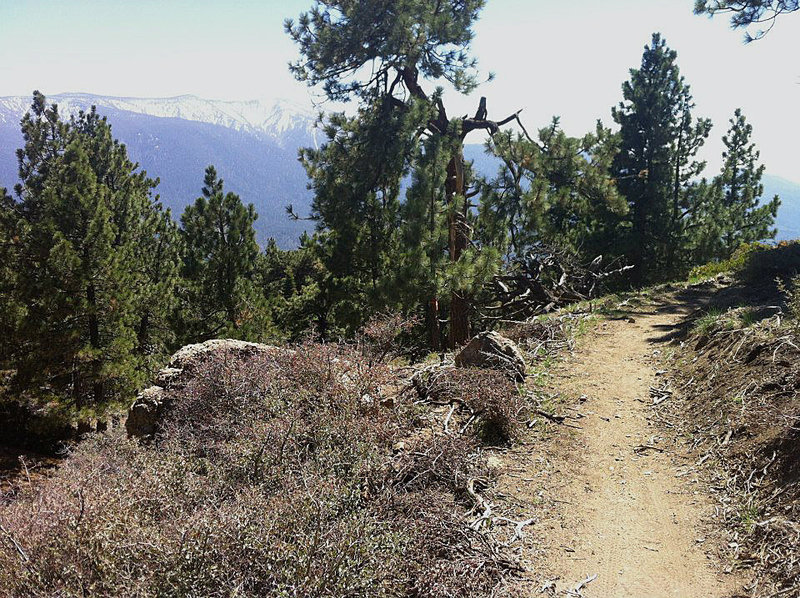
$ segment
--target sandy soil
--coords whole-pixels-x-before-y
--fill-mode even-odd
[[[735,580],[722,573],[706,520],[710,514],[710,503],[699,480],[680,476],[679,467],[688,463],[668,435],[652,418],[650,388],[661,385],[657,369],[659,353],[667,348],[663,340],[679,316],[673,312],[637,313],[635,319],[604,321],[595,332],[581,339],[574,354],[556,367],[550,387],[567,399],[559,408],[572,417],[556,430],[550,442],[531,443],[505,456],[510,472],[501,478],[499,492],[521,518],[533,514],[535,519],[519,555],[530,571],[524,593],[533,596],[636,597],[720,598],[734,594]]]

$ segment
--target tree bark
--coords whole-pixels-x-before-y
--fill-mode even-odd
[[[439,322],[439,305],[437,296],[430,299],[428,306],[428,332],[430,348],[437,351],[441,348],[441,338]]]
[[[462,149],[460,146],[449,162],[447,171],[446,194],[449,210],[449,253],[451,262],[456,263],[469,245],[469,227],[467,223],[465,214],[461,212],[455,204],[459,198],[465,198],[464,161]],[[467,342],[470,336],[469,315],[469,301],[454,289],[451,294],[449,342],[451,350]]]
[[[100,344],[99,323],[97,313],[97,309],[96,290],[93,284],[89,284],[86,289],[87,302],[89,306],[89,311],[88,322],[90,346],[94,352],[100,352]],[[92,364],[91,371],[92,379],[93,399],[95,404],[101,403],[104,399],[104,386],[101,373],[102,365],[102,359],[98,354],[92,357]]]

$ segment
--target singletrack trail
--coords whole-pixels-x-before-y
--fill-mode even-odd
[[[547,476],[537,475],[544,458],[535,449],[526,457],[518,453],[513,459],[518,472],[542,480],[539,485],[507,484],[507,493],[519,500],[527,495],[530,500],[538,494],[545,513],[531,530],[536,538],[530,561],[537,570],[529,594],[533,596],[584,596],[588,598],[720,598],[733,595],[734,578],[721,572],[704,522],[714,511],[701,479],[684,473],[693,464],[657,422],[649,389],[663,385],[657,362],[660,351],[669,350],[665,340],[680,316],[680,309],[668,306],[659,310],[636,313],[634,318],[603,321],[596,330],[580,340],[575,351],[554,369],[550,389],[575,400],[565,408],[576,416],[573,427],[560,433],[553,441],[558,447],[545,459],[551,463]]]

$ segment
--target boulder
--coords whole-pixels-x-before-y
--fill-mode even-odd
[[[455,357],[455,366],[460,367],[474,367],[500,370],[506,373],[517,382],[524,381],[526,373],[526,364],[521,352],[513,341],[495,332],[482,332],[473,338]]]
[[[129,436],[144,438],[152,437],[174,397],[179,395],[178,391],[186,385],[199,368],[213,357],[220,354],[241,359],[260,355],[292,352],[288,349],[231,339],[213,339],[206,342],[184,346],[172,356],[167,366],[158,372],[155,379],[155,384],[139,393],[128,411],[126,429]]]
[[[141,438],[150,437],[155,433],[158,423],[163,413],[166,396],[166,390],[159,386],[152,386],[140,392],[129,410],[125,425],[128,435]]]
[[[237,358],[246,358],[258,355],[274,353],[283,350],[273,346],[231,339],[213,339],[202,343],[187,345],[177,351],[171,358],[167,367],[159,374],[168,376],[172,380],[191,374],[201,365],[205,363],[213,356],[221,353],[225,353]]]

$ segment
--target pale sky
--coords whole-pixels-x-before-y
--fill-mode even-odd
[[[693,0],[489,0],[475,31],[474,51],[484,72],[494,71],[496,79],[465,99],[449,93],[445,99],[452,115],[474,112],[479,95],[487,95],[490,117],[499,119],[520,108],[529,130],[545,126],[553,115],[560,115],[566,132],[577,136],[591,129],[598,118],[611,125],[610,108],[621,100],[621,84],[628,78],[628,69],[640,64],[642,50],[654,31],[660,31],[678,55],[678,62],[694,94],[698,115],[711,117],[715,125],[703,156],[709,160],[708,176],[716,173],[722,147],[720,139],[735,108],[741,107],[754,127],[754,135],[769,173],[800,181],[797,147],[800,131],[800,13],[783,16],[765,39],[745,45],[742,31],[731,31],[724,15],[711,20],[692,15]],[[189,94],[218,99],[285,98],[312,105],[309,91],[290,77],[285,64],[296,57],[296,49],[283,31],[282,22],[311,6],[312,0],[0,0],[0,95],[28,95],[36,88],[47,94],[79,91],[105,95],[159,97]]]

